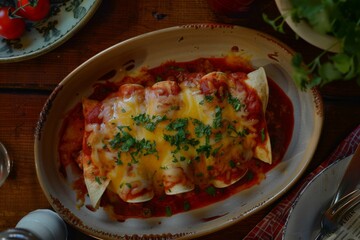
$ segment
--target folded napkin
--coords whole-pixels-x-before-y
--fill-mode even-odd
[[[244,239],[247,240],[253,239],[262,240],[278,240],[282,239],[283,228],[289,214],[289,212],[293,203],[300,193],[315,176],[325,168],[338,159],[342,159],[354,153],[357,146],[360,142],[360,125],[351,132],[340,144],[336,149],[323,163],[307,176],[304,180],[297,184],[293,190],[289,192],[279,204],[275,206],[273,210],[261,221],[258,223]]]

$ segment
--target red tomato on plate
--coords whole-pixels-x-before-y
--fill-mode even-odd
[[[0,36],[6,39],[16,39],[20,37],[23,33],[25,30],[25,21],[22,19],[11,15],[15,10],[14,8],[10,7],[0,7]]]
[[[17,2],[17,6],[19,9],[17,13],[18,15],[23,17],[31,21],[38,21],[43,19],[48,16],[48,15],[50,11],[50,0],[18,0]]]

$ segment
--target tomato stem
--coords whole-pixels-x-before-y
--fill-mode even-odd
[[[19,9],[17,8],[13,11],[11,11],[10,7],[9,9],[8,16],[13,19],[18,18],[23,18],[20,16],[15,14],[17,13]]]
[[[28,1],[30,2],[26,4],[18,7],[12,12],[9,10],[9,16],[12,18],[23,18],[20,16],[15,14],[20,10],[24,10],[24,8],[30,5],[30,6],[36,6],[36,5],[38,1],[39,0],[35,0],[35,5],[33,5],[33,2],[32,4],[33,1]],[[17,4],[16,5],[17,7]]]

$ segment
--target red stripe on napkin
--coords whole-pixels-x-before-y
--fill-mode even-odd
[[[347,136],[330,156],[318,167],[311,173],[288,194],[263,220],[258,223],[244,239],[246,240],[250,240],[254,239],[259,240],[278,240],[282,239],[283,229],[285,223],[292,205],[294,201],[298,196],[298,195],[316,175],[320,172],[325,168],[338,159],[342,159],[354,153],[357,146],[360,142],[360,125]]]

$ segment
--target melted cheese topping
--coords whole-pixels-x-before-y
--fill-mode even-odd
[[[83,104],[85,119],[89,119],[94,106],[101,106],[96,121],[86,121],[84,145],[90,148],[89,161],[84,163],[84,169],[98,169],[94,174],[97,181],[100,176],[110,190],[116,193],[126,202],[141,202],[149,200],[157,193],[176,194],[193,190],[195,185],[204,186],[227,187],[240,179],[246,171],[242,167],[242,162],[251,160],[256,154],[256,147],[265,145],[259,142],[259,138],[267,129],[257,127],[259,122],[265,122],[263,109],[259,97],[251,100],[251,104],[259,104],[259,112],[255,114],[261,118],[251,118],[252,114],[248,105],[250,92],[255,91],[234,76],[219,72],[213,72],[202,77],[198,80],[188,79],[179,84],[173,81],[161,81],[148,88],[135,84],[126,84],[120,87],[119,91],[100,102],[96,103],[85,100]],[[90,197],[96,188],[93,183],[87,185]],[[266,139],[262,139],[269,141],[266,131]]]

